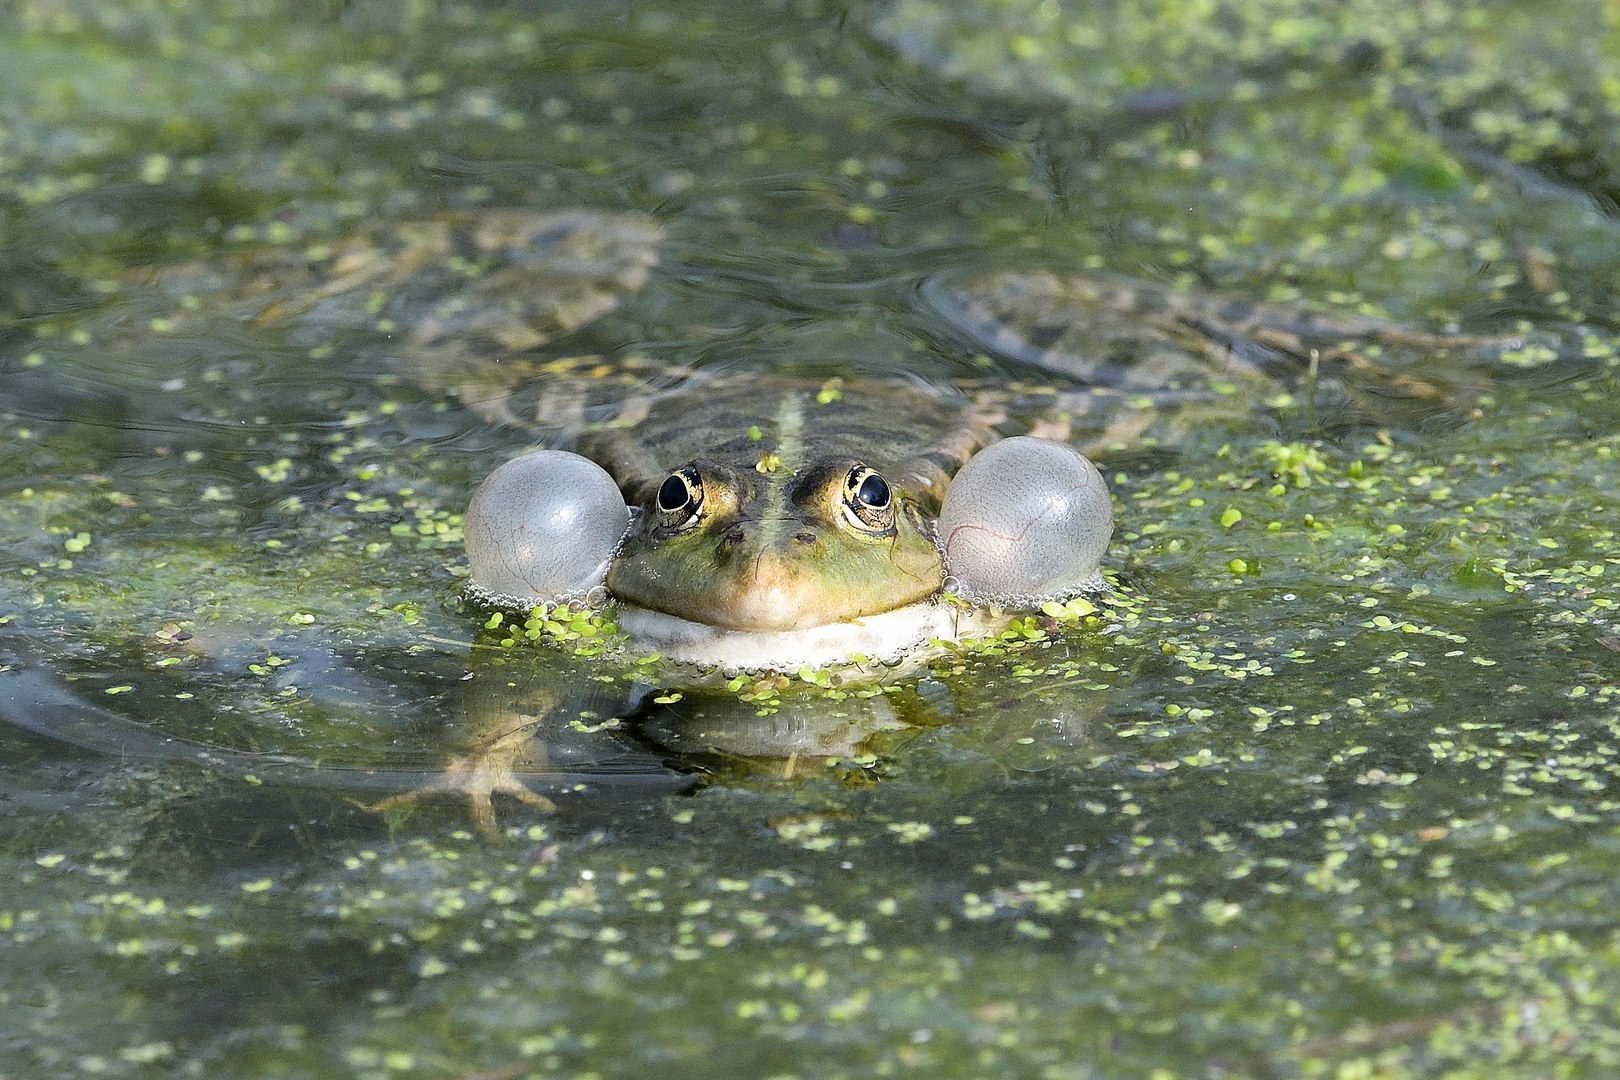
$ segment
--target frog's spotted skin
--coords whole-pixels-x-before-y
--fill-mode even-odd
[[[284,248],[168,268],[155,275],[156,291],[172,300],[165,309],[170,333],[185,332],[187,320],[228,319],[253,328],[277,328],[294,344],[317,350],[329,349],[341,336],[362,331],[385,335],[385,348],[420,382],[454,394],[491,423],[523,423],[505,407],[512,387],[528,376],[549,371],[531,352],[599,317],[644,285],[658,260],[664,233],[656,222],[642,214],[585,210],[503,210],[450,212],[428,219],[372,226],[342,240],[296,251]]]
[[[751,474],[755,483],[781,497],[787,479],[804,470],[819,457],[841,456],[864,461],[915,500],[929,516],[935,513],[951,477],[973,452],[999,437],[994,427],[1005,419],[986,399],[972,399],[951,388],[900,378],[810,378],[736,371],[714,374],[694,373],[673,388],[628,399],[620,413],[581,432],[573,449],[599,462],[614,476],[634,506],[646,501],[674,466],[700,457],[723,461]]]
[[[1253,301],[1209,290],[1175,287],[1099,272],[1060,276],[1045,272],[1003,271],[964,279],[936,279],[924,291],[939,312],[993,352],[1093,387],[1148,397],[1157,404],[1196,402],[1220,394],[1242,409],[1272,396],[1316,365],[1318,375],[1369,412],[1391,399],[1402,399],[1436,411],[1461,407],[1482,377],[1477,364],[1521,343],[1519,338],[1423,332],[1379,318],[1313,311],[1300,305]],[[1087,410],[1071,393],[1063,404],[1079,412]]]
[[[409,324],[409,337],[401,350],[416,377],[451,390],[491,421],[512,423],[516,418],[504,411],[504,388],[521,376],[526,368],[499,365],[591,322],[644,285],[657,259],[664,232],[656,223],[638,214],[571,211],[548,214],[496,213],[462,227],[463,247],[468,239],[489,267],[464,281],[449,281],[430,291],[431,301]],[[418,249],[429,265],[442,268],[449,250],[437,234]]]
[[[601,315],[643,284],[655,262],[663,231],[641,215],[572,211],[546,213],[521,210],[501,210],[474,214],[463,212],[371,230],[331,247],[317,247],[304,251],[305,286],[276,274],[273,262],[263,284],[281,289],[275,301],[263,311],[263,319],[346,326],[363,314],[404,313],[409,320],[408,340],[413,349],[442,347],[451,342],[483,341],[510,353],[536,347]]]

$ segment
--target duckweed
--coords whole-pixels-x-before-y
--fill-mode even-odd
[[[8,1075],[669,1076],[1605,1077],[1620,1058],[1613,839],[1620,817],[1620,563],[1613,221],[1614,63],[1601,4],[1217,5],[1210,9],[1024,3],[632,7],[538,11],[405,2],[318,12],[276,4],[51,1],[0,11],[0,280],[0,703],[8,812],[0,861],[0,1072]],[[1522,341],[1462,373],[1421,360],[1407,397],[1306,378],[1217,411],[1113,430],[1100,453],[1117,502],[1108,591],[1022,613],[908,663],[724,678],[636,653],[607,607],[504,614],[466,604],[461,515],[476,481],[524,444],[392,364],[383,294],[358,323],[303,337],[242,317],[203,270],[272,251],[314,260],[359,226],[450,210],[517,205],[628,208],[658,215],[671,235],[665,268],[641,293],[545,352],[561,372],[621,363],[812,366],[832,395],[873,367],[962,382],[1038,378],[960,339],[915,298],[918,278],[954,268],[1102,269]]]

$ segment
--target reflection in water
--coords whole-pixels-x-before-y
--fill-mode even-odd
[[[783,699],[779,708],[762,717],[754,707],[726,694],[695,696],[651,712],[637,730],[640,735],[677,754],[693,756],[712,771],[744,775],[771,775],[789,778],[816,770],[830,761],[892,751],[915,735],[919,728],[903,719],[888,695],[848,698],[835,704],[820,696],[799,700]]]
[[[476,819],[490,826],[490,796],[504,793],[536,807],[543,801],[530,787],[533,776],[594,778],[659,773],[676,779],[697,771],[712,776],[794,776],[836,760],[891,753],[922,729],[940,725],[950,713],[911,689],[847,688],[834,696],[808,685],[786,689],[766,707],[723,691],[688,690],[674,700],[659,700],[650,684],[637,681],[619,691],[601,669],[551,650],[491,650],[475,648],[464,684],[465,729],[447,733],[453,752],[445,775],[433,780],[425,791],[462,793],[472,800]],[[395,806],[411,796],[388,800]]]
[[[447,725],[443,733],[449,756],[443,772],[412,791],[386,799],[375,807],[385,811],[430,795],[448,793],[466,797],[478,827],[488,832],[496,826],[492,796],[506,795],[536,809],[555,810],[555,802],[536,788],[579,793],[625,781],[666,779],[672,789],[689,785],[689,781],[654,755],[638,750],[626,736],[621,714],[627,695],[593,676],[597,673],[585,662],[548,650],[540,653],[473,648],[463,680],[464,721]]]
[[[644,672],[626,673],[609,661],[576,656],[557,648],[462,647],[445,638],[439,651],[331,649],[301,631],[278,638],[279,651],[296,657],[264,677],[272,692],[295,691],[304,711],[279,720],[248,715],[224,726],[206,705],[198,712],[176,708],[170,669],[103,703],[87,695],[84,684],[48,673],[15,641],[14,666],[0,672],[0,720],[57,742],[125,762],[173,762],[197,767],[194,794],[205,795],[220,780],[309,792],[309,796],[381,813],[396,826],[411,807],[446,799],[467,804],[479,829],[492,832],[506,800],[547,814],[577,803],[692,790],[702,779],[803,778],[847,762],[863,775],[928,730],[956,725],[959,711],[975,718],[967,742],[983,743],[1013,771],[1043,771],[1087,745],[1092,718],[1109,696],[1068,687],[982,702],[978,692],[908,670],[904,679],[822,687],[784,676],[765,677],[742,694],[687,685],[681,694],[663,694]],[[264,647],[262,627],[213,625],[177,644],[160,634],[159,659],[175,652],[201,661],[182,685],[202,690],[211,679],[255,677],[239,668]],[[241,820],[280,814],[261,791],[233,791]],[[112,664],[121,672],[151,664],[151,655],[135,654]]]
[[[339,714],[344,725],[373,731],[375,739],[351,741],[339,756],[329,747],[286,738],[272,753],[219,743],[169,709],[170,724],[142,722],[85,696],[74,684],[29,667],[0,673],[0,719],[54,741],[129,762],[187,762],[203,770],[199,791],[216,778],[250,779],[238,817],[279,816],[255,790],[318,789],[398,821],[397,811],[446,796],[465,801],[481,830],[495,829],[500,796],[548,813],[577,799],[682,791],[698,783],[698,777],[801,776],[834,762],[853,758],[865,763],[890,755],[922,731],[951,722],[956,710],[949,688],[930,679],[882,687],[847,686],[836,692],[790,682],[766,706],[723,691],[689,690],[675,701],[654,699],[655,688],[644,680],[618,681],[607,666],[550,649],[500,649],[475,646],[466,656],[458,707],[453,691],[436,724],[413,733],[385,720],[398,696],[424,691],[419,671],[414,678],[378,666],[382,660],[343,659],[310,647],[300,652],[304,692]],[[159,707],[158,696],[144,688],[130,691],[119,704],[151,713]]]
[[[462,716],[453,707],[437,729],[413,735],[386,720],[395,697],[423,686],[398,686],[374,661],[363,670],[311,648],[304,653],[306,676],[319,673],[318,699],[341,706],[341,721],[374,731],[376,740],[352,742],[335,756],[330,748],[282,736],[283,746],[268,753],[210,741],[206,731],[187,729],[185,717],[149,688],[131,689],[118,699],[126,708],[168,719],[145,722],[90,699],[75,684],[28,665],[0,666],[0,720],[54,742],[94,752],[123,764],[167,762],[193,765],[201,770],[192,786],[200,790],[219,778],[246,780],[251,790],[320,789],[373,810],[391,810],[440,792],[465,796],[481,829],[494,827],[491,795],[502,794],[549,812],[559,797],[637,796],[690,789],[694,779],[634,744],[614,717],[627,698],[591,678],[590,668],[550,650],[540,653],[475,649],[463,680]]]

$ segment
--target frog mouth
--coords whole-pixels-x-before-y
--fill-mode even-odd
[[[951,640],[976,628],[989,617],[982,612],[964,609],[935,597],[884,612],[806,628],[783,630],[731,629],[698,622],[620,601],[617,619],[619,627],[642,645],[653,647],[673,661],[734,672],[783,671],[867,663],[891,665],[923,643],[933,639]]]
[[[809,567],[776,551],[763,551],[716,567],[707,556],[695,569],[668,551],[657,560],[621,559],[608,572],[607,587],[621,602],[683,622],[696,613],[704,625],[727,631],[768,634],[814,631],[824,626],[852,625],[899,608],[913,606],[938,592],[944,576],[935,567],[932,577],[913,572],[903,577],[886,558],[874,566],[863,560],[824,561]]]

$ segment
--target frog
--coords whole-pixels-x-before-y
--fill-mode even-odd
[[[318,351],[363,333],[417,386],[453,397],[483,420],[553,453],[533,467],[563,469],[472,500],[466,528],[474,600],[515,609],[613,601],[631,638],[679,662],[734,671],[836,666],[852,656],[895,658],[924,643],[982,629],[981,608],[1028,608],[1105,587],[1098,572],[1112,523],[1112,505],[1094,459],[1174,443],[1210,420],[1252,416],[1300,392],[1348,403],[1369,415],[1398,402],[1433,411],[1465,406],[1487,360],[1518,341],[1409,327],[1389,320],[1092,270],[1025,268],[927,274],[918,293],[947,348],[979,352],[983,375],[924,364],[908,373],[725,368],[655,361],[632,347],[611,355],[560,355],[553,347],[643,289],[665,250],[664,224],[632,210],[500,207],[363,225],[348,236],[301,250],[274,248],[167,270],[159,287]],[[567,526],[540,546],[557,565],[533,567],[540,519],[561,514]]]
[[[420,376],[448,385],[490,419],[533,433],[554,452],[505,467],[535,470],[527,479],[492,476],[470,506],[466,524],[473,596],[484,604],[525,609],[589,597],[616,602],[620,628],[675,661],[732,673],[840,665],[852,657],[898,658],[923,644],[985,629],[987,608],[1028,610],[1106,587],[1098,571],[1112,525],[1112,504],[1092,455],[1177,435],[1175,430],[1287,398],[1291,385],[1373,410],[1398,400],[1435,410],[1465,400],[1481,361],[1514,341],[1411,328],[1384,319],[1232,297],[1214,290],[1139,281],[1107,272],[1003,271],[930,277],[921,293],[947,326],[1039,379],[906,377],[854,371],[825,378],[804,371],[691,369],[633,372],[598,362],[587,373],[554,365],[522,379],[500,353],[459,347],[447,370],[431,349],[416,356]],[[540,542],[548,515],[567,524]]]

